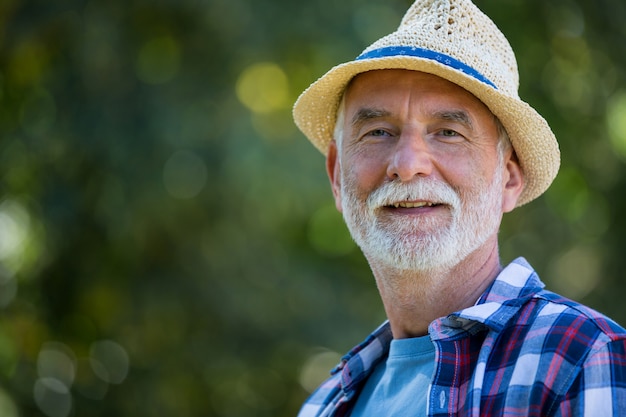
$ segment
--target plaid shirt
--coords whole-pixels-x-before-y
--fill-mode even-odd
[[[428,390],[428,416],[582,416],[597,417],[626,415],[626,331],[613,321],[591,309],[543,289],[544,285],[530,265],[521,257],[504,269],[476,305],[431,323],[429,333],[436,348],[436,363],[433,378]],[[312,394],[300,410],[299,417],[348,416],[365,381],[377,363],[386,358],[392,336],[389,324],[385,322],[363,342],[348,353],[331,373],[331,377]],[[406,416],[411,416],[411,404],[406,404]]]

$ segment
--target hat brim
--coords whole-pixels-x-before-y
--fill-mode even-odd
[[[393,69],[404,69],[424,72],[436,75],[460,86],[481,100],[500,121],[508,134],[524,175],[525,186],[517,202],[518,207],[535,199],[547,189],[557,174],[560,162],[560,153],[557,141],[547,122],[530,105],[516,97],[512,97],[458,70],[432,60],[409,56],[393,56],[353,61],[335,66],[303,92],[294,105],[293,114],[295,123],[319,151],[326,155],[333,136],[338,104],[345,89],[352,78],[361,73],[374,70]]]

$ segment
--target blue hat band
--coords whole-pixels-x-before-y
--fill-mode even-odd
[[[400,56],[410,56],[432,60],[462,72],[496,89],[498,89],[494,83],[473,68],[452,57],[442,53],[416,47],[394,46],[390,47],[385,47],[373,50],[359,55],[355,60],[361,60],[377,58]]]

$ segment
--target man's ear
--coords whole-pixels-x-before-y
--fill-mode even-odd
[[[518,199],[524,188],[524,176],[516,155],[514,151],[511,151],[506,159],[505,166],[503,195],[502,206],[503,213],[510,212],[516,207]]]
[[[338,151],[336,143],[333,139],[329,144],[326,160],[326,168],[335,201],[336,207],[339,212],[342,212],[341,199],[341,171],[338,155]]]

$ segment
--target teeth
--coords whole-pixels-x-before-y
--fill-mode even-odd
[[[427,207],[431,207],[435,204],[431,203],[423,202],[414,202],[416,203],[410,202],[399,202],[393,204],[395,208],[417,208],[427,206]]]

